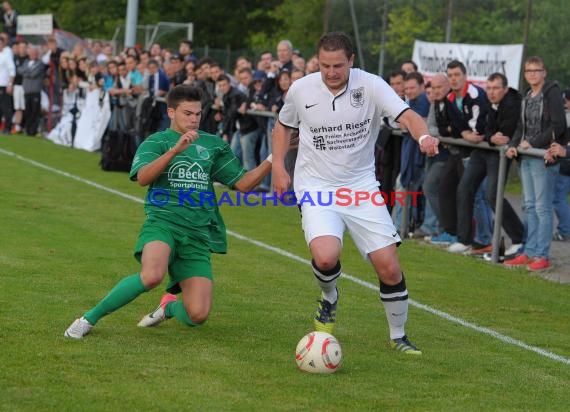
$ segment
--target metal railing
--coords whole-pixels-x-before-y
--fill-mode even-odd
[[[492,253],[491,260],[494,264],[499,262],[499,251],[502,227],[504,194],[507,168],[507,158],[505,154],[509,146],[490,146],[486,141],[476,144],[460,139],[446,137],[436,136],[441,142],[447,145],[462,146],[477,149],[489,150],[499,152],[500,162],[499,160],[498,181],[494,214],[494,219],[492,243]],[[547,150],[534,148],[526,149],[517,148],[519,156],[530,156],[543,158]],[[408,208],[404,207],[402,211],[401,233],[402,237],[406,237],[408,229]],[[247,110],[247,114],[266,117],[276,117],[275,113],[268,111]],[[394,129],[391,134],[401,136],[402,132],[398,129]]]

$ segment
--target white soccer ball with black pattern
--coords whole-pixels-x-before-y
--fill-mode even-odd
[[[328,333],[315,331],[309,333],[302,338],[297,345],[295,357],[298,368],[306,372],[312,373],[327,374],[334,373],[341,366],[342,355],[341,346],[335,337]]]

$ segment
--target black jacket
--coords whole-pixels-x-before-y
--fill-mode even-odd
[[[238,110],[241,104],[246,101],[247,97],[241,92],[236,88],[232,86],[227,94],[224,95],[222,99],[223,101],[223,106],[222,113],[224,118],[223,121],[224,128],[223,129],[223,134],[232,137],[236,129],[236,121],[239,115]]]
[[[542,113],[541,118],[541,132],[536,136],[527,140],[533,148],[547,149],[554,140],[564,146],[566,139],[567,128],[561,89],[557,82],[553,82],[547,81],[543,86],[542,92],[543,98],[541,109]],[[521,113],[514,137],[508,145],[512,147],[517,147],[525,135],[526,124],[525,111],[526,103],[532,91],[528,89],[522,102]]]
[[[485,140],[491,145],[493,145],[490,140],[491,136],[498,132],[499,132],[513,140],[520,116],[522,97],[520,93],[514,89],[509,87],[508,91],[495,109],[492,105],[487,116],[487,123],[485,133]]]

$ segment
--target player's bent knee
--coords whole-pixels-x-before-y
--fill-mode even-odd
[[[164,272],[155,270],[148,270],[146,271],[141,271],[141,279],[144,286],[147,290],[152,289],[156,287],[161,284],[164,278]]]
[[[379,277],[382,282],[389,285],[393,285],[397,284],[401,281],[402,277],[402,272],[398,261],[392,261],[383,266],[380,270]]]
[[[326,256],[328,257],[323,257],[319,258],[315,257],[314,260],[316,267],[322,271],[328,271],[332,269],[337,265],[338,259],[338,258],[330,256],[330,257]]]
[[[209,314],[209,310],[204,309],[202,310],[195,310],[191,312],[187,312],[190,319],[194,324],[198,325],[204,323],[208,318]]]

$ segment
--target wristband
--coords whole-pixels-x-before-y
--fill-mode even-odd
[[[269,154],[265,160],[272,164],[272,154]]]
[[[421,145],[423,140],[426,138],[431,137],[428,135],[423,135],[419,137],[418,141],[419,145]]]

